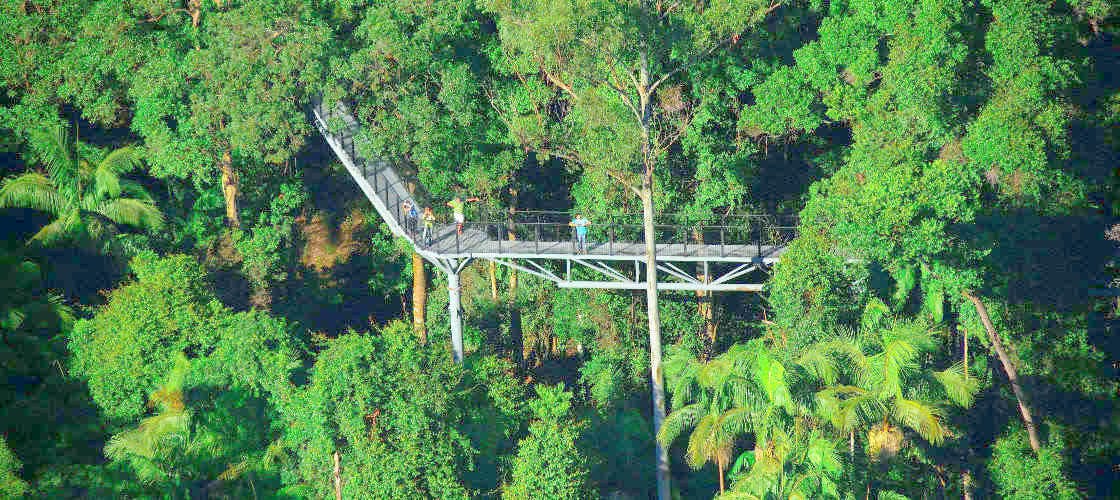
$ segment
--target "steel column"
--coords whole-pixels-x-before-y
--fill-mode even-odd
[[[449,302],[449,318],[453,351],[453,358],[456,363],[462,363],[464,355],[461,312],[461,295],[459,275],[459,270],[453,265],[447,274],[448,280]]]

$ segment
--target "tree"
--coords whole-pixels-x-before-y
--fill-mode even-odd
[[[563,390],[562,386],[536,385],[537,399],[528,403],[536,419],[530,426],[529,435],[518,443],[518,453],[512,464],[512,481],[503,488],[502,499],[513,500],[537,498],[573,499],[592,498],[592,492],[587,483],[588,473],[586,461],[576,445],[581,424],[573,421],[570,411],[572,394]]]
[[[6,179],[0,189],[0,207],[29,208],[49,213],[54,219],[31,238],[31,242],[49,245],[65,241],[103,241],[111,235],[117,225],[153,232],[163,226],[163,217],[144,188],[137,182],[120,178],[124,174],[140,166],[140,153],[132,147],[120,148],[104,154],[80,144],[75,137],[72,141],[65,128],[60,127],[53,133],[40,133],[34,142],[37,156],[45,167],[46,173],[30,172]]]
[[[137,478],[144,483],[163,483],[172,478],[179,479],[183,468],[199,454],[206,452],[207,440],[213,440],[215,436],[206,436],[200,439],[191,432],[191,414],[185,406],[185,379],[190,369],[190,362],[181,354],[176,357],[174,365],[161,386],[149,396],[149,405],[155,408],[156,413],[141,420],[138,426],[113,435],[105,446],[105,456],[111,460],[126,461],[136,472]]]
[[[241,200],[247,175],[260,174],[264,164],[281,165],[293,159],[312,130],[302,105],[313,91],[319,91],[329,31],[311,7],[295,2],[249,1],[245,2],[191,2],[186,10],[168,5],[117,8],[130,19],[121,23],[123,33],[131,35],[151,53],[124,76],[136,113],[129,126],[145,139],[152,156],[152,173],[158,177],[191,178],[198,186],[220,186],[225,204],[225,215],[230,228],[241,226]],[[105,32],[96,36],[112,37],[121,35]]]
[[[963,366],[959,364],[937,372],[925,364],[924,358],[938,347],[931,332],[922,321],[901,321],[888,319],[866,325],[857,336],[843,336],[831,345],[844,359],[849,369],[846,375],[847,383],[825,388],[816,393],[819,413],[844,433],[867,429],[868,453],[876,460],[887,460],[898,452],[904,440],[900,427],[909,429],[931,444],[939,445],[951,435],[942,407],[949,403],[962,407],[971,406],[977,387],[976,379],[965,381]]]
[[[692,66],[712,60],[713,54],[734,44],[742,34],[782,4],[758,1],[711,4],[665,4],[646,1],[626,2],[573,2],[566,0],[536,0],[521,2],[485,2],[482,8],[496,15],[507,68],[522,78],[539,74],[562,96],[563,125],[556,129],[562,133],[537,148],[544,154],[559,156],[618,181],[640,199],[646,255],[647,307],[651,355],[651,379],[655,430],[660,428],[665,412],[663,377],[661,370],[661,337],[656,278],[655,173],[667,152],[688,127],[680,112],[683,108],[657,101],[660,92],[674,85]],[[664,449],[657,449],[658,498],[669,498],[668,459]]]
[[[685,457],[691,467],[698,469],[710,461],[715,463],[719,476],[720,494],[725,491],[724,472],[731,464],[735,444],[747,433],[753,434],[756,442],[774,439],[771,434],[793,427],[795,417],[808,413],[805,396],[795,394],[804,381],[818,377],[828,382],[835,382],[835,363],[817,346],[804,349],[795,357],[789,357],[794,350],[773,349],[760,338],[745,343],[734,345],[726,352],[708,362],[701,362],[685,350],[678,350],[665,362],[673,400],[673,410],[656,436],[663,446],[669,446],[678,435],[691,428]]]
[[[279,431],[272,426],[279,404],[290,398],[290,372],[300,365],[297,345],[286,322],[257,311],[234,313],[217,301],[196,259],[183,255],[161,258],[145,252],[130,263],[137,279],[108,294],[108,304],[96,310],[92,318],[78,321],[71,337],[72,373],[84,379],[114,434],[105,447],[105,455],[124,470],[134,474],[138,483],[156,491],[174,491],[185,496],[193,491],[224,492],[236,496],[249,495],[253,489],[279,490],[278,470],[271,463],[279,451],[271,444],[279,439]]]
[[[112,422],[133,422],[143,415],[148,395],[154,393],[174,365],[177,354],[190,351],[205,352],[213,348],[218,339],[218,332],[211,328],[211,320],[225,310],[206,283],[204,272],[191,256],[181,255],[161,258],[147,252],[133,259],[130,266],[137,279],[111,292],[107,303],[90,318],[78,321],[70,338],[72,373],[86,379],[93,399]]]
[[[439,347],[421,345],[407,324],[397,321],[387,326],[376,335],[349,333],[332,340],[318,354],[308,382],[284,405],[285,445],[293,461],[291,494],[325,497],[340,494],[345,498],[466,498],[468,494],[459,474],[472,466],[473,455],[469,440],[453,424],[462,420],[459,384],[462,376],[461,367],[449,362],[448,354]]]
[[[22,497],[26,492],[28,488],[28,484],[19,477],[18,473],[22,465],[18,459],[10,450],[5,439],[0,436],[0,494],[8,498],[15,498]]]
[[[1051,443],[1040,450],[1033,450],[1019,428],[1012,428],[994,443],[992,460],[989,464],[989,470],[997,489],[998,494],[1003,498],[1016,499],[1032,499],[1053,498],[1066,500],[1084,498],[1084,496],[1066,476],[1063,471],[1067,466],[1061,454],[1061,440],[1052,438]]]
[[[756,443],[755,449],[744,453],[736,462],[734,469],[746,469],[736,477],[729,493],[719,496],[721,500],[787,499],[822,498],[839,499],[840,495],[837,485],[842,469],[835,442],[821,435],[819,431],[806,428],[801,420],[789,431],[779,430],[766,439]]]
[[[836,173],[814,185],[801,217],[804,230],[828,233],[838,255],[875,262],[894,274],[923,265],[922,288],[935,289],[954,307],[976,307],[963,294],[977,295],[978,290],[1001,290],[989,300],[1003,301],[1009,276],[1000,274],[991,250],[999,245],[998,232],[972,229],[984,218],[1005,218],[999,225],[1027,214],[1077,213],[1085,206],[1085,181],[1059,168],[1069,155],[1067,105],[1062,91],[1073,83],[1070,61],[1059,55],[1061,26],[1047,2],[985,2],[977,6],[954,0],[929,3],[913,2],[841,6],[821,22],[820,38],[794,51],[795,67],[770,76],[776,86],[799,74],[806,85],[781,85],[801,91],[759,93],[758,112],[773,108],[801,123],[812,123],[821,117],[816,107],[803,105],[805,96],[819,98],[826,118],[848,122],[853,134],[850,156]],[[1025,423],[1031,420],[1024,387],[1016,391]],[[987,32],[982,46],[969,38],[966,24]]]

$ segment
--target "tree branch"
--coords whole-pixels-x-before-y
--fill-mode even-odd
[[[566,92],[574,99],[578,99],[571,86],[562,81],[560,78],[550,72],[545,66],[543,58],[537,56],[537,61],[541,72],[545,77],[546,81]]]
[[[665,74],[651,85],[648,91],[651,95],[663,83],[668,79],[680,72],[686,70],[727,44],[727,42],[738,40],[738,35],[736,34],[715,44],[707,50],[698,55],[691,58],[683,64]],[[771,4],[761,15],[763,19],[783,5],[782,0],[774,0]]]

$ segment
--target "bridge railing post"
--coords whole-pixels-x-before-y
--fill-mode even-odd
[[[534,225],[534,232],[535,236],[534,243],[534,248],[536,253],[539,253],[540,231],[540,219],[539,214],[536,218],[536,222]]]
[[[725,229],[722,225],[719,230],[720,232],[720,258],[725,257]]]
[[[458,228],[458,226],[456,226],[455,231],[455,239],[456,253],[461,253],[460,238],[460,232]]]
[[[762,255],[762,242],[764,235],[764,231],[765,219],[760,217],[758,225],[758,237],[756,247],[756,256],[761,257]]]

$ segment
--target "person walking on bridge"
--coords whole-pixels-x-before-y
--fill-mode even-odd
[[[574,219],[568,225],[575,228],[576,240],[578,246],[577,251],[579,253],[586,253],[586,241],[587,229],[591,222],[587,219],[583,218],[582,215],[577,213]]]
[[[434,225],[436,219],[432,210],[431,207],[425,207],[422,218],[423,220],[423,231],[422,238],[425,242],[425,246],[431,246],[432,242]]]
[[[417,207],[411,199],[405,199],[401,205],[401,210],[405,217],[404,224],[406,231],[410,237],[415,238],[418,228],[419,215],[420,215]]]
[[[464,210],[464,201],[461,197],[457,196],[453,199],[445,204],[452,208],[456,227],[457,234],[462,234],[462,229],[465,221]],[[467,202],[476,202],[481,201],[478,197],[470,197],[465,200]]]

